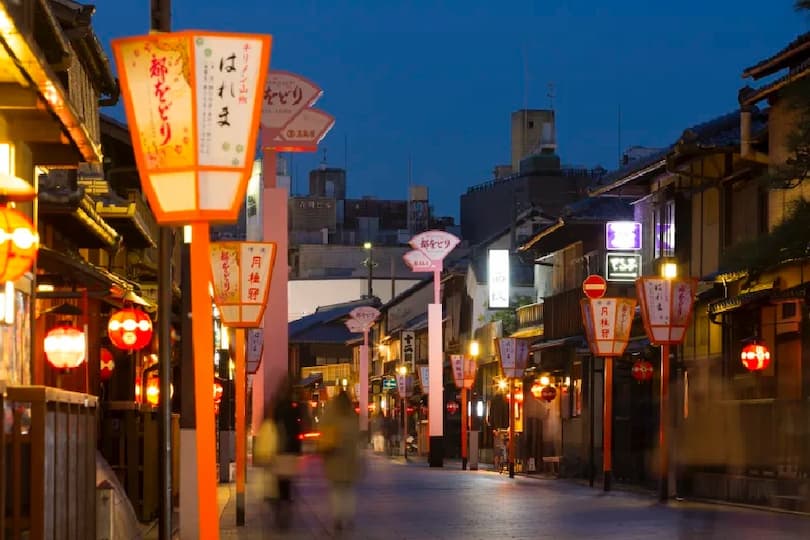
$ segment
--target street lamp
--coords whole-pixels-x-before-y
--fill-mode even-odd
[[[373,256],[373,244],[369,241],[363,242],[363,249],[368,251],[368,256],[363,263],[368,269],[367,296],[368,298],[372,298],[373,294],[373,269],[374,265]]]

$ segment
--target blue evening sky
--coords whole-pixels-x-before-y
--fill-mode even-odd
[[[270,67],[300,73],[322,86],[325,95],[316,105],[336,116],[336,125],[322,143],[329,165],[348,168],[348,195],[403,199],[407,197],[408,161],[412,156],[413,184],[427,184],[437,214],[458,216],[459,196],[470,186],[490,179],[493,165],[510,162],[509,115],[514,109],[548,107],[548,84],[553,82],[557,115],[559,154],[565,164],[614,169],[618,159],[618,108],[622,110],[621,145],[663,146],[674,141],[686,127],[735,110],[742,69],[777,51],[808,28],[809,17],[793,12],[791,0],[500,0],[188,0],[173,0],[173,28],[260,32],[275,36]],[[110,38],[147,32],[149,0],[96,0],[95,27],[108,50]],[[323,158],[323,154],[297,154],[293,159],[294,191],[301,193],[307,190],[307,173]]]

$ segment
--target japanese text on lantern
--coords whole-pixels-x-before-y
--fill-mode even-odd
[[[159,145],[164,146],[169,143],[171,136],[171,124],[167,112],[171,107],[171,103],[167,98],[167,94],[170,88],[166,81],[166,76],[168,72],[167,63],[167,58],[164,54],[159,56],[153,53],[149,69],[151,78],[155,80],[154,87],[154,97],[158,99],[157,107],[158,115],[160,119],[160,126],[159,131],[162,138]]]
[[[243,288],[241,296],[242,303],[247,304],[253,304],[263,302],[268,284],[265,278],[272,255],[272,247],[266,244],[256,244],[246,243],[243,247],[241,266]]]
[[[647,279],[644,283],[649,314],[649,323],[654,326],[663,325],[668,325],[670,322],[670,306],[671,302],[669,296],[670,289],[666,281],[663,279]]]
[[[239,296],[239,286],[238,279],[239,265],[238,256],[236,250],[228,247],[222,246],[212,250],[212,254],[215,258],[214,274],[215,288],[217,295],[216,303],[228,304],[238,302]]]
[[[198,154],[201,165],[225,165],[239,167],[244,165],[247,150],[241,142],[241,132],[250,124],[254,97],[255,80],[259,74],[259,62],[253,57],[261,52],[261,42],[237,37],[213,36],[198,36],[195,40],[195,59],[197,74],[202,73],[197,82],[198,104]]]
[[[603,298],[601,299],[593,300],[594,305],[598,311],[598,327],[597,329],[598,335],[595,337],[599,340],[608,340],[613,339],[615,330],[616,308],[616,300],[612,298]]]

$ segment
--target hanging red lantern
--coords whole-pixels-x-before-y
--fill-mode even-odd
[[[535,381],[532,385],[530,389],[532,396],[536,399],[541,399],[544,386],[539,381]]]
[[[54,368],[65,370],[76,368],[84,362],[86,357],[86,345],[84,332],[72,326],[66,324],[62,324],[53,328],[47,333],[43,344],[46,357],[48,361]]]
[[[541,397],[544,401],[549,402],[553,401],[556,397],[557,393],[555,386],[545,386],[541,392]]]
[[[741,355],[741,361],[744,367],[750,371],[761,371],[767,368],[770,363],[770,352],[763,342],[755,341],[742,348]]]
[[[13,208],[4,205],[0,210],[0,282],[14,281],[23,275],[29,270],[35,258],[39,245],[39,238],[30,220],[24,214]]]
[[[105,348],[101,348],[100,353],[100,368],[99,375],[102,381],[108,380],[112,375],[115,365],[114,358],[112,353],[109,349]]]
[[[645,360],[637,360],[633,365],[631,371],[631,376],[639,382],[644,382],[648,381],[652,378],[654,369],[651,363]]]
[[[213,399],[215,404],[219,404],[221,401],[223,396],[224,390],[222,383],[219,381],[215,381],[213,391]]]
[[[111,315],[108,325],[108,335],[113,345],[120,349],[127,350],[139,350],[143,348],[151,342],[153,331],[152,322],[148,315],[139,309],[130,308],[125,308]]]

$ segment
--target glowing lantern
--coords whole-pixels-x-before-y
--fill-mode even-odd
[[[632,365],[631,374],[633,378],[640,382],[648,381],[652,378],[653,374],[653,367],[651,363],[645,360],[639,360]]]
[[[13,281],[19,278],[29,270],[34,260],[39,244],[39,238],[31,222],[25,215],[13,208],[7,207],[0,207],[0,282]]]
[[[741,360],[744,367],[750,371],[761,371],[767,368],[770,363],[770,352],[766,346],[763,343],[755,341],[742,348],[741,355]]]
[[[86,349],[85,334],[79,329],[69,325],[65,324],[54,327],[48,332],[44,340],[44,352],[49,363],[56,369],[68,370],[78,367],[85,361],[86,355]]]
[[[99,373],[101,380],[105,381],[109,379],[112,375],[115,365],[114,358],[112,352],[106,348],[102,348],[100,351],[100,371]]]
[[[127,350],[140,350],[151,342],[153,331],[152,322],[148,315],[140,310],[132,308],[125,308],[113,314],[110,319],[108,325],[108,335],[113,345],[120,349]]]
[[[547,386],[542,389],[541,394],[541,399],[547,402],[550,402],[554,400],[557,394],[557,392],[554,386]]]
[[[219,404],[222,399],[224,390],[222,385],[219,381],[215,381],[213,389],[213,398],[215,404]]]
[[[160,381],[159,377],[154,376],[148,378],[148,379],[144,393],[145,401],[154,406],[158,406],[160,401]],[[174,391],[173,385],[170,383],[170,399],[173,397]],[[136,385],[136,396],[140,395],[139,385]]]
[[[449,401],[446,405],[447,412],[452,415],[456,414],[458,412],[460,407],[458,403],[454,401]]]
[[[532,385],[530,389],[530,391],[533,397],[537,399],[541,399],[542,393],[544,386],[539,381],[535,381]]]

